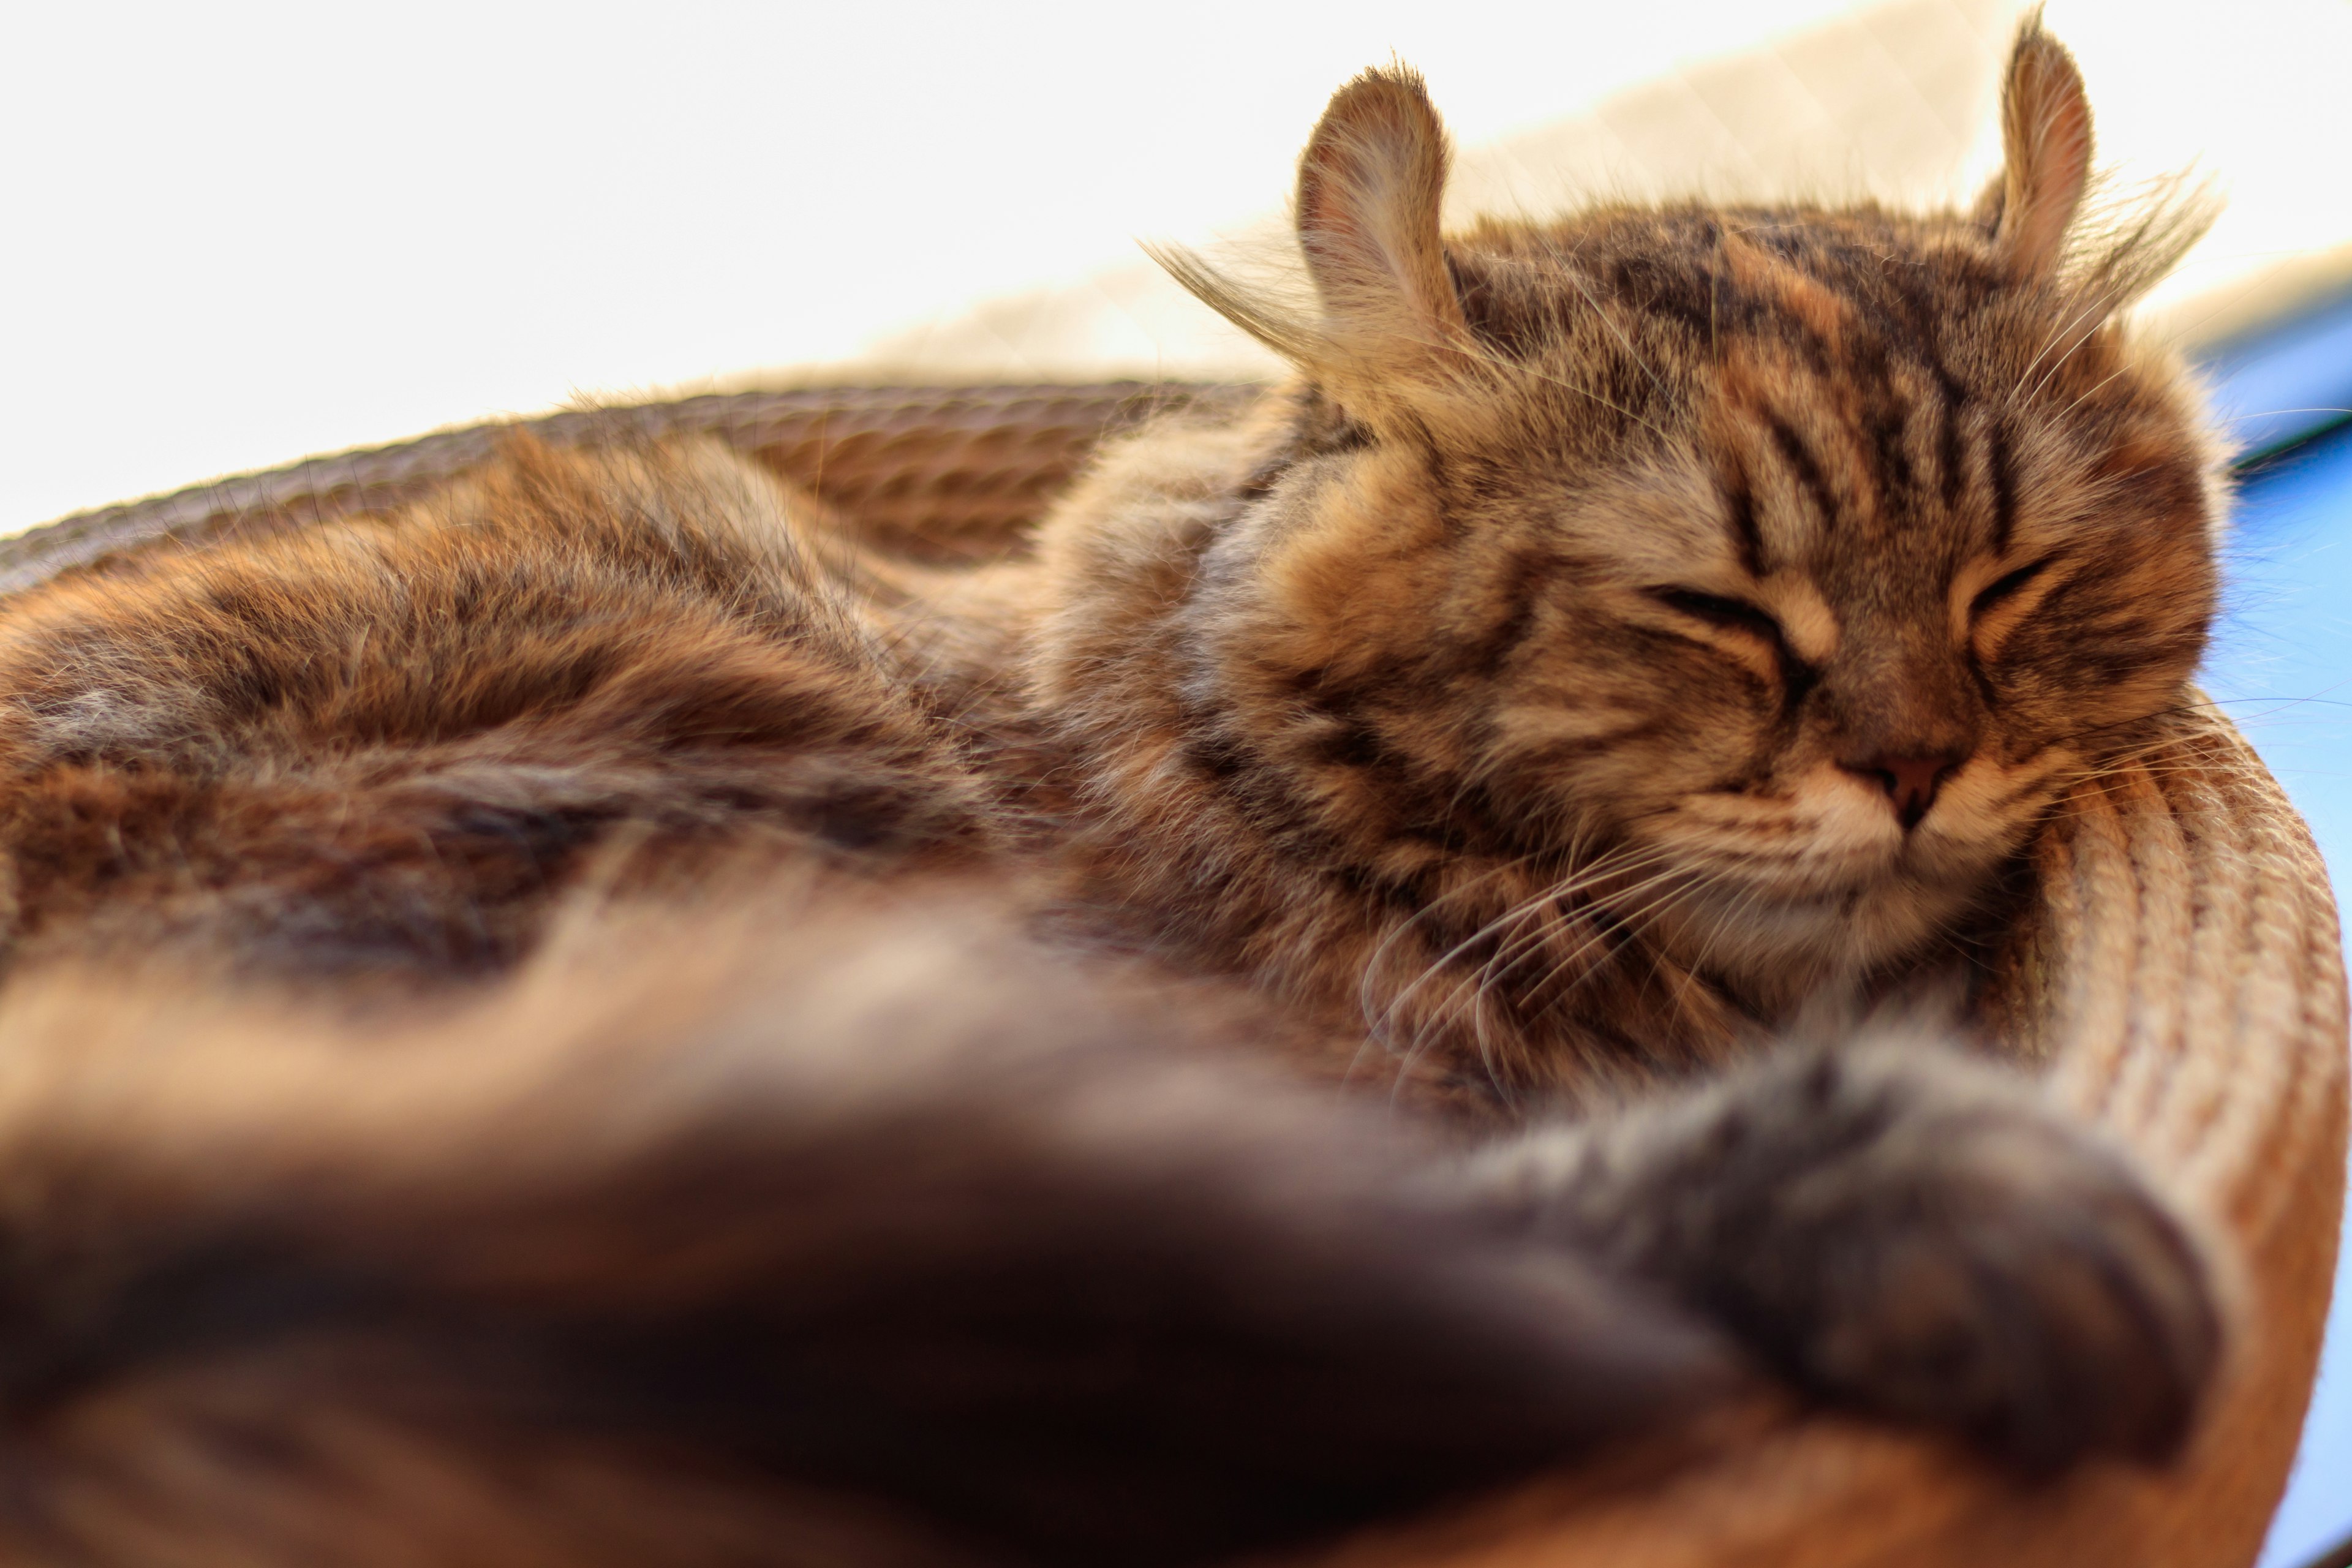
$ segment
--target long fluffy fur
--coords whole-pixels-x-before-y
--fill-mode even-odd
[[[990,844],[990,795],[964,766],[952,726],[883,659],[865,584],[835,563],[823,509],[714,447],[562,455],[523,442],[480,477],[404,514],[119,563],[20,595],[0,619],[0,853],[5,853],[8,952],[187,944],[243,968],[352,982],[494,972],[520,955],[586,854],[620,837],[675,873],[743,831],[787,835],[815,858],[925,870],[965,865]]]
[[[1746,1062],[1796,1016],[1970,961],[2031,837],[2071,784],[2159,734],[2201,647],[2214,597],[2215,456],[2184,379],[2111,319],[2186,230],[2164,217],[2105,238],[2085,230],[2089,114],[2065,52],[2029,25],[2008,84],[2009,169],[1973,213],[1612,208],[1441,235],[1444,132],[1409,72],[1372,72],[1338,95],[1301,163],[1299,232],[1318,302],[1304,320],[1185,276],[1299,363],[1298,379],[1236,424],[1159,426],[1106,457],[1024,552],[956,574],[865,555],[823,508],[714,447],[513,447],[464,486],[396,515],[110,562],[0,605],[0,1199],[12,1500],[0,1545],[95,1563],[1190,1563],[1295,1541],[1663,1435],[1763,1367],[1811,1399],[1948,1431],[2023,1469],[2173,1452],[2224,1354],[2218,1267],[2152,1183],[2021,1084],[1945,1048]],[[1388,1089],[1402,1123],[1297,1087],[1317,1076]]]
[[[0,1550],[96,1562],[381,1563],[1181,1563],[1296,1541],[1655,1433],[1737,1386],[1716,1339],[1549,1247],[1428,1196],[1433,1152],[1403,1131],[1235,1065],[1218,1006],[1196,994],[1084,976],[1009,939],[987,905],[883,902],[821,884],[740,904],[608,908],[581,919],[490,997],[365,1022],[155,971],[62,969],[20,979],[0,1006],[0,1166],[8,1173],[0,1390],[14,1480]]]

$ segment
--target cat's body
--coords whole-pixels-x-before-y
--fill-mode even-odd
[[[19,599],[0,638],[8,702],[0,743],[16,784],[0,807],[13,951],[22,963],[54,936],[76,952],[99,941],[200,944],[241,967],[336,980],[401,972],[448,978],[498,970],[519,957],[589,847],[637,840],[674,861],[762,828],[824,854],[948,871],[985,852],[992,810],[938,714],[878,657],[873,616],[822,562],[822,509],[719,451],[610,453],[590,463],[520,450],[489,472],[403,515],[119,564]]]
[[[2071,62],[2030,26],[2011,68],[2006,178],[1975,215],[1613,210],[1439,238],[1444,142],[1414,79],[1373,72],[1336,98],[1301,166],[1300,226],[1318,307],[1285,315],[1177,263],[1203,293],[1298,362],[1302,377],[1237,426],[1163,426],[1108,457],[1018,558],[955,574],[862,558],[838,521],[715,449],[513,450],[452,494],[392,519],[121,562],[0,605],[0,847],[9,861],[11,984],[97,1041],[154,1037],[88,975],[163,957],[151,994],[294,994],[242,1029],[257,1065],[338,1035],[316,1009],[365,1010],[375,1037],[328,1049],[489,1063],[448,1079],[452,1127],[495,1101],[487,1146],[428,1140],[414,1171],[378,1120],[309,1209],[241,1188],[196,1270],[100,1201],[85,1244],[106,1266],[25,1289],[24,1316],[54,1324],[93,1300],[97,1344],[28,1351],[40,1419],[68,1434],[152,1361],[320,1351],[320,1419],[383,1430],[383,1371],[346,1342],[355,1322],[423,1395],[419,1441],[541,1451],[571,1419],[594,1475],[715,1486],[736,1500],[679,1561],[1195,1561],[1324,1529],[1656,1430],[1732,1387],[1734,1352],[1820,1399],[1956,1433],[2028,1469],[2174,1450],[2221,1354],[2214,1266],[2128,1162],[1952,1041],[1767,1050],[1807,1010],[1861,1003],[1935,965],[1962,973],[2023,846],[2069,784],[2149,742],[2184,692],[2212,606],[2213,458],[2178,375],[2109,319],[2179,248],[2164,224],[2100,239],[2077,231],[2089,126]],[[554,1111],[535,1134],[513,1084],[565,1106],[559,1045],[608,1001],[628,1059],[686,1064],[647,1143],[693,1168],[668,1187]],[[614,904],[660,910],[638,963],[503,979],[559,917],[597,926]],[[480,1507],[548,1561],[596,1561],[591,1510],[506,1477]],[[1306,1075],[1379,1086],[1426,1131],[1290,1100],[1225,1059],[1250,1047]],[[997,926],[998,963],[856,962],[922,941],[859,900]],[[665,966],[684,987],[771,973],[754,1017],[661,1019]],[[720,874],[820,889],[766,932],[699,889]],[[329,1128],[401,1087],[369,1068],[292,1078]],[[563,1279],[524,1310],[469,1274],[473,1248],[540,1258]],[[645,1249],[645,1193],[718,1205],[726,1234]],[[803,1062],[783,1097],[712,1098],[743,1049]],[[911,1542],[839,1545],[827,1510],[906,1519]],[[1123,1138],[1106,1106],[1174,1095],[1179,1109]],[[1214,1433],[1274,1423],[1266,1444],[1222,1460]],[[587,1075],[592,1123],[640,1089]],[[154,1336],[191,1300],[219,1333]],[[29,1255],[72,1241],[35,1203]],[[136,1422],[102,1463],[142,1476]],[[257,1467],[329,1511],[333,1488]],[[1005,968],[1037,988],[1033,1019],[1004,991]],[[513,1355],[468,1405],[467,1373]]]
[[[1432,1194],[1428,1141],[1232,1058],[1264,1037],[1246,1009],[1129,975],[1085,973],[1023,942],[985,889],[929,882],[919,899],[881,896],[786,850],[708,877],[690,898],[626,894],[574,910],[506,982],[354,1016],[342,987],[295,996],[121,953],[20,973],[0,1006],[0,1161],[8,1186],[0,1310],[0,1458],[10,1481],[0,1552],[23,1561],[331,1568],[412,1564],[771,1564],[822,1568],[1204,1563],[1297,1542],[1573,1459],[1677,1451],[1676,1426],[1748,1385],[1722,1340],[1538,1232]]]

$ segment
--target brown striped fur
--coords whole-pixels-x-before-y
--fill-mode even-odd
[[[1130,974],[1078,973],[1017,939],[982,892],[936,884],[913,900],[816,876],[781,841],[772,858],[671,899],[626,896],[576,907],[505,986],[416,1015],[370,1015],[153,961],[51,966],[0,997],[0,1161],[8,1173],[0,1303],[0,1444],[9,1479],[0,1553],[13,1560],[157,1565],[783,1565],[814,1568],[1196,1563],[1303,1538],[1640,1436],[1738,1386],[1720,1344],[1550,1244],[1431,1204],[1412,1184],[1428,1152],[1399,1128],[1203,1055],[1242,1015]]]
[[[1572,1459],[1654,1447],[1770,1374],[1805,1398],[1950,1432],[2022,1470],[2175,1452],[2222,1356],[2221,1268],[2133,1165],[1952,1037],[1759,1047],[1965,964],[2027,841],[2069,784],[2128,752],[2187,691],[2214,601],[2215,458],[2183,377],[2116,320],[2194,232],[2192,210],[2088,224],[2089,111],[2065,51],[2028,24],[2005,92],[2006,172],[1972,212],[1612,206],[1442,235],[1445,135],[1409,71],[1371,71],[1339,92],[1302,158],[1297,211],[1314,304],[1290,310],[1171,256],[1178,275],[1298,367],[1245,419],[1160,425],[1106,454],[1024,552],[964,570],[882,558],[822,506],[711,446],[512,447],[487,471],[402,513],[121,558],[0,604],[0,1423],[11,1466],[0,1553],[107,1563],[1182,1563],[1292,1544]],[[1340,1105],[1296,1079],[1365,1079],[1421,1117]]]
[[[2180,702],[2214,606],[2218,456],[2178,366],[2129,337],[2113,313],[2195,234],[2193,209],[2110,232],[2074,223],[2090,150],[2079,80],[2059,47],[2029,29],[2009,86],[2011,168],[1978,214],[1613,207],[1439,235],[1444,134],[1409,73],[1370,72],[1339,96],[1303,163],[1297,215],[1319,309],[1286,314],[1178,256],[1180,277],[1303,367],[1255,427],[1162,432],[1110,457],[1050,524],[1035,566],[1033,710],[1075,761],[1096,896],[1140,911],[1154,938],[1345,1017],[1362,1008],[1403,1070],[1505,1105],[1606,1072],[1705,1064],[1825,993],[1866,991],[1966,931],[2036,823],[2067,784],[2145,741],[2149,721]]]
[[[216,548],[134,559],[18,597],[0,623],[0,766],[16,783],[0,800],[11,952],[21,960],[52,943],[84,952],[95,936],[138,945],[189,941],[283,974],[478,973],[518,957],[591,846],[634,845],[645,865],[716,851],[748,827],[788,833],[822,858],[947,868],[982,853],[991,838],[984,795],[919,691],[883,668],[872,612],[825,562],[823,510],[714,448],[613,450],[583,458],[522,444],[497,468],[412,511]]]

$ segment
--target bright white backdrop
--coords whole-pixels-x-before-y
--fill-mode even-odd
[[[1201,237],[1276,203],[1307,127],[1338,80],[1394,52],[1425,69],[1460,138],[1473,143],[1580,110],[1626,84],[1755,45],[1852,8],[1849,0],[1562,0],[1543,4],[1193,0],[1186,5],[504,5],[9,6],[0,17],[0,531],[82,507],[448,424],[841,358],[991,295],[1038,287],[1132,255],[1134,236]],[[2341,67],[2352,55],[2352,5],[2320,0],[2054,0],[2049,15],[2090,71],[2105,148],[2158,168],[2201,154],[2239,189],[2233,255],[2352,238]]]

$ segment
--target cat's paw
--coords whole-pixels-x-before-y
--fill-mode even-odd
[[[2025,1470],[2048,1473],[2090,1455],[2162,1462],[2184,1443],[2221,1358],[2223,1328],[2210,1272],[2192,1237],[2124,1159],[2024,1093],[1986,1092],[1973,1075],[1822,1058],[1793,1073],[1779,1092],[1734,1110],[1715,1130],[1725,1179],[1748,1194],[1727,1201],[1710,1246],[1684,1260],[1683,1288],[1803,1387],[1836,1404],[1954,1433]]]
[[[1925,1047],[1792,1055],[1665,1099],[1493,1150],[1475,1178],[1488,1197],[1584,1252],[1660,1283],[1717,1321],[1789,1381],[1828,1404],[1953,1434],[2020,1469],[2044,1474],[2095,1455],[2160,1463],[2184,1443],[2221,1361],[2224,1327],[2212,1270],[2193,1236],[2124,1158],[2011,1075]]]

